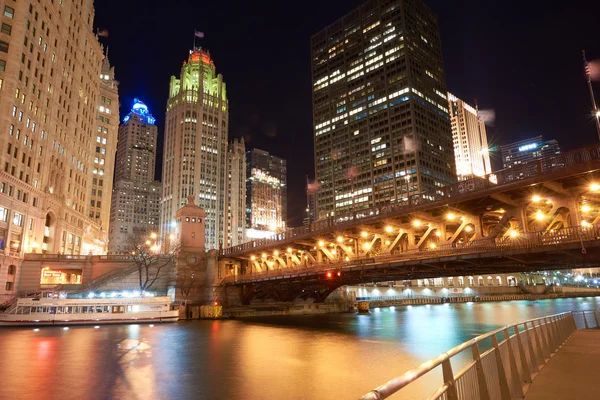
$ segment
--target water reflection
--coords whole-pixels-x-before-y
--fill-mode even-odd
[[[65,331],[60,328],[42,328],[37,332],[30,329],[0,329],[0,369],[11,384],[0,385],[0,399],[76,398],[95,399],[127,398],[132,399],[306,399],[353,398],[462,342],[485,332],[513,322],[563,311],[600,308],[599,298],[477,303],[384,308],[369,315],[350,314],[259,318],[236,321],[191,321],[165,325],[135,325],[75,327]],[[434,374],[403,391],[402,399],[425,398],[437,382]]]

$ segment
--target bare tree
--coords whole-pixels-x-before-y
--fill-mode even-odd
[[[200,269],[200,265],[190,265],[186,263],[181,263],[184,265],[178,265],[177,272],[175,287],[180,293],[183,300],[184,304],[187,304],[189,298],[192,293],[202,286],[201,280]]]
[[[137,268],[140,291],[145,291],[150,289],[156,281],[168,275],[171,271],[174,265],[174,260],[177,253],[177,249],[173,249],[166,253],[161,252],[156,240],[156,234],[152,234],[148,237],[134,235],[130,236],[127,242],[126,248],[129,253],[134,264]]]

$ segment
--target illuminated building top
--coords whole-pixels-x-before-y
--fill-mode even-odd
[[[152,125],[156,124],[155,123],[155,118],[149,113],[147,105],[137,98],[135,98],[130,114],[124,117],[123,122],[124,124],[130,119],[131,113],[138,115],[140,120],[144,123]]]

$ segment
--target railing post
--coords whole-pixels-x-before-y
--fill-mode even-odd
[[[550,356],[555,352],[556,348],[555,342],[551,327],[547,317],[544,318],[545,324],[546,332],[548,340],[548,348]]]
[[[550,318],[553,321],[551,325],[552,326],[555,337],[556,343],[555,349],[558,350],[561,346],[563,342],[560,336],[560,333],[558,328],[558,324],[557,319],[559,318],[555,316]]]
[[[498,373],[499,384],[501,396],[501,400],[512,400],[512,396],[511,396],[506,375],[504,368],[496,334],[492,335],[492,339],[495,355],[496,362],[496,366]]]
[[[511,342],[510,334],[507,327],[504,330],[504,334],[508,351],[511,375],[512,380],[511,385],[514,397],[522,398],[524,394],[520,376],[516,362],[514,353]]]
[[[534,329],[532,326],[531,330],[528,330],[527,326],[527,322],[525,322],[524,325],[524,330],[527,334],[527,345],[530,357],[531,367],[532,371],[530,372],[539,372],[539,365],[536,353],[534,352],[533,339],[534,341],[533,333]]]
[[[572,310],[570,313],[570,322],[572,326],[572,333],[578,330],[576,325],[574,316]]]
[[[518,325],[514,325],[513,329],[515,333],[519,350],[520,356],[521,366],[523,375],[521,381],[527,384],[532,384],[531,374],[526,358],[524,347],[522,341],[521,335],[519,331]]]
[[[454,376],[450,360],[450,357],[446,355],[447,358],[442,362],[442,366],[443,376],[444,382],[448,385],[448,389],[446,393],[448,400],[458,400],[458,398]]]
[[[585,314],[585,309],[582,313],[583,316],[585,329],[589,329],[589,328]]]
[[[540,339],[538,333],[540,332],[538,332],[540,325],[536,328],[535,321],[532,321],[532,327],[535,340],[535,344],[537,351],[538,356],[537,360],[538,364],[538,368],[542,365],[546,364],[545,363],[545,356],[541,346]]]
[[[476,341],[472,346],[472,357],[475,362],[477,375],[478,379],[479,393],[479,400],[490,400],[490,397],[485,377],[485,372],[482,365],[480,355],[478,344]]]

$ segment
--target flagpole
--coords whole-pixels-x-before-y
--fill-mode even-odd
[[[600,141],[600,114],[597,107],[594,95],[591,79],[591,75],[589,71],[589,67],[586,59],[585,50],[582,50],[582,54],[585,68],[586,78],[588,85],[589,92],[592,104],[597,132]]]
[[[193,47],[193,51],[195,51],[196,47],[195,48],[196,34],[196,30],[194,27],[194,32]]]

